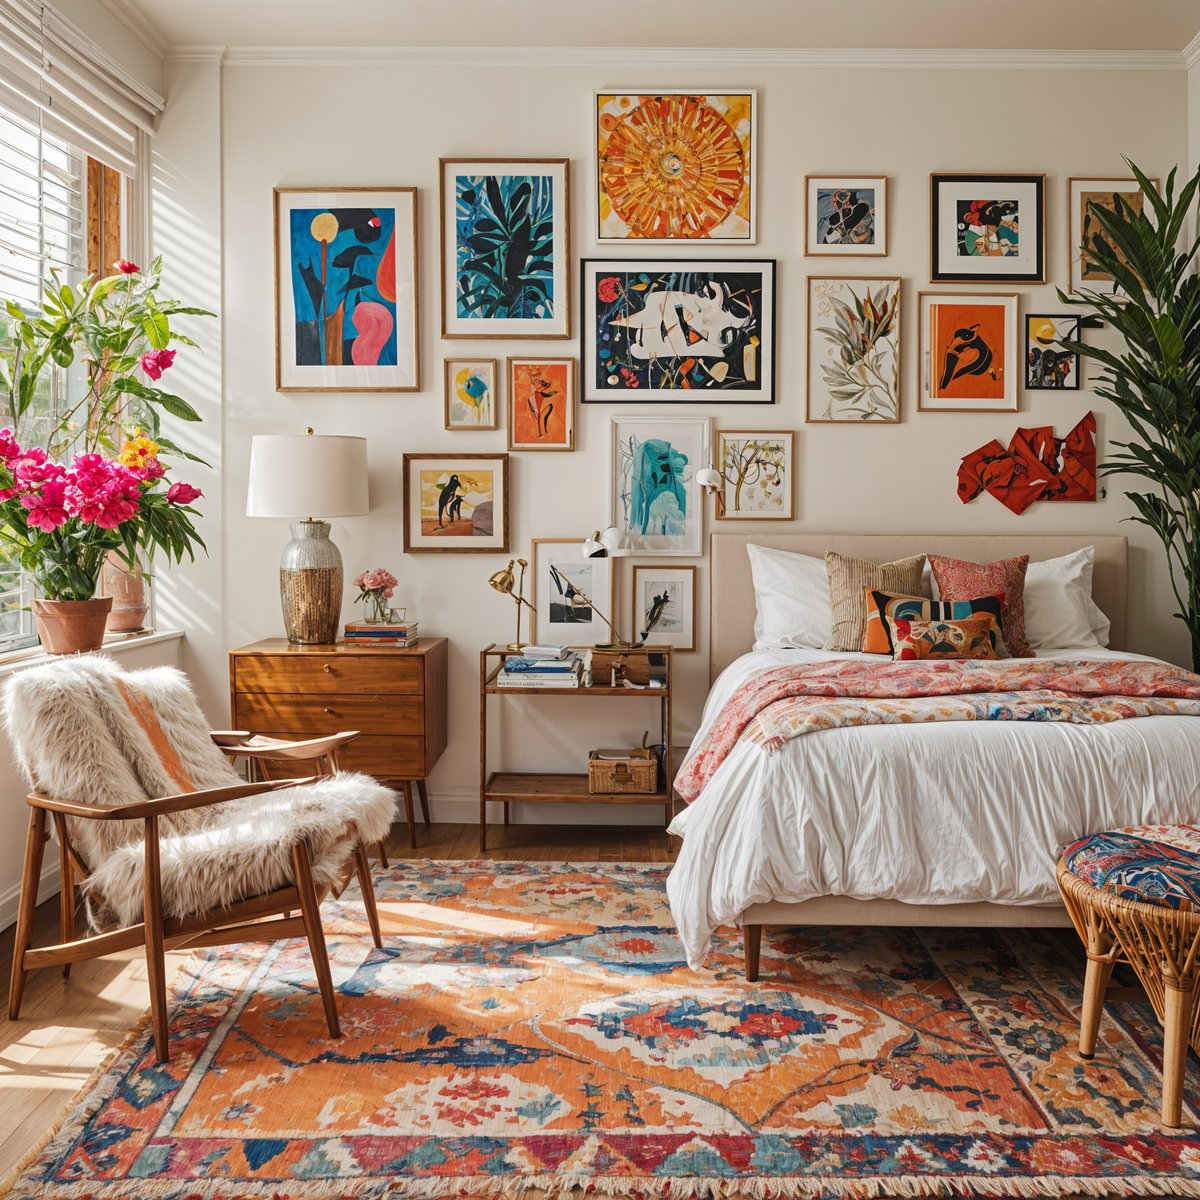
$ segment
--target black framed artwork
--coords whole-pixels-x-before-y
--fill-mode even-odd
[[[931,228],[931,282],[1012,283],[1045,283],[1045,176],[1041,174],[932,174],[930,178]]]
[[[1027,390],[1079,390],[1081,386],[1080,373],[1080,355],[1063,347],[1063,341],[1077,342],[1081,340],[1082,319],[1079,315],[1064,313],[1025,315],[1025,372],[1024,385]]]

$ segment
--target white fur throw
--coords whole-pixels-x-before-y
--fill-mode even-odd
[[[5,688],[3,718],[20,767],[33,788],[53,798],[106,806],[140,802],[184,791],[121,694],[118,678],[146,700],[186,776],[197,791],[244,783],[212,740],[201,709],[183,673],[169,667],[124,673],[111,659],[97,654],[64,657],[13,675]],[[290,849],[303,838],[310,842],[315,883],[321,892],[339,880],[356,842],[372,843],[386,836],[395,813],[395,794],[362,774],[339,773],[330,779],[159,818],[164,915],[173,918],[190,916],[286,885],[294,877]],[[93,924],[135,924],[143,918],[143,822],[67,818],[73,844],[91,871],[84,887]]]

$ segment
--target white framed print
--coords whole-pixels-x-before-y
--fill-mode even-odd
[[[805,176],[805,251],[806,255],[867,256],[887,256],[887,176],[839,175]]]
[[[608,557],[584,558],[582,538],[552,539],[541,538],[531,540],[534,605],[532,640],[537,644],[560,646],[578,646],[603,644],[612,641],[612,632],[599,614],[615,621],[613,559]]]
[[[1018,347],[1018,296],[1014,293],[945,293],[923,293],[919,294],[921,341],[919,411],[968,412],[1017,412],[1021,378]]]
[[[611,423],[610,487],[611,491],[610,519],[631,551],[663,555],[698,556],[703,552],[703,504],[695,472],[709,462],[711,421],[703,417],[613,417]]]
[[[697,568],[693,566],[678,567],[655,564],[640,564],[633,567],[632,589],[633,595],[632,607],[633,635],[635,641],[643,641],[651,645],[668,645],[679,651],[694,651],[696,647],[696,589]]]
[[[793,468],[795,432],[791,430],[746,431],[742,430],[718,430],[717,435],[715,462],[723,483],[717,497],[717,520],[792,520],[794,487]]]

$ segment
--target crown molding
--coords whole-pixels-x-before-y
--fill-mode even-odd
[[[223,64],[230,66],[356,66],[421,67],[473,66],[604,67],[610,74],[616,61],[624,73],[648,68],[683,67],[693,70],[733,70],[777,68],[965,70],[992,69],[1159,71],[1185,69],[1184,55],[1177,51],[1021,50],[769,48],[537,47],[321,46],[233,46],[224,51]],[[187,56],[198,47],[174,47],[168,57]]]
[[[226,60],[228,53],[227,47],[220,45],[181,45],[170,47],[164,61],[168,63],[187,62],[220,63]]]
[[[1186,67],[1190,70],[1200,64],[1200,30],[1183,49],[1181,53]]]
[[[131,0],[100,0],[101,5],[112,15],[125,30],[160,59],[165,59],[170,49],[170,44]]]

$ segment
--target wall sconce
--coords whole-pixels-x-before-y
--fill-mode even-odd
[[[707,466],[697,470],[695,477],[696,482],[699,486],[712,492],[720,491],[724,484],[724,479],[720,472],[711,466]]]
[[[624,536],[616,526],[610,526],[601,531],[595,531],[582,542],[582,554],[584,558],[601,557],[620,557],[628,555],[630,551],[624,544]]]

